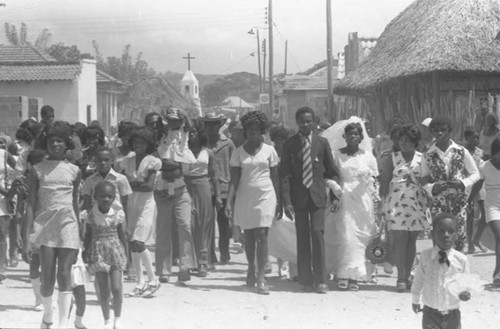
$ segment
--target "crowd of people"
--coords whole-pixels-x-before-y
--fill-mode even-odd
[[[45,105],[41,111],[41,122],[31,119],[22,122],[14,139],[0,134],[0,217],[0,281],[5,280],[7,265],[17,267],[19,250],[29,266],[36,310],[43,311],[41,328],[51,328],[55,322],[52,309],[54,289],[58,287],[58,328],[67,328],[72,299],[76,305],[75,328],[84,328],[85,284],[94,276],[94,284],[101,306],[106,328],[121,328],[122,296],[152,298],[162,284],[172,280],[174,266],[178,266],[177,283],[184,286],[194,274],[203,278],[218,265],[225,266],[231,261],[230,238],[242,244],[248,261],[245,285],[266,296],[271,292],[266,276],[272,255],[277,258],[280,276],[297,281],[305,292],[327,293],[329,277],[335,278],[339,289],[356,292],[366,283],[376,283],[376,266],[367,259],[367,248],[382,231],[387,230],[388,248],[383,270],[391,273],[394,265],[397,270],[396,291],[412,291],[414,311],[420,311],[423,302],[424,322],[430,325],[449,312],[455,316],[451,321],[460,323],[458,301],[470,298],[467,294],[452,296],[439,286],[448,275],[468,272],[466,253],[486,251],[479,238],[488,224],[496,237],[496,262],[492,283],[500,287],[500,134],[498,117],[492,112],[486,117],[484,130],[477,132],[472,128],[465,130],[463,146],[451,139],[453,124],[447,117],[428,118],[419,126],[390,122],[387,131],[373,139],[368,134],[365,120],[356,117],[320,126],[313,110],[305,106],[296,111],[297,133],[279,123],[270,122],[262,111],[250,111],[234,122],[215,112],[193,120],[182,110],[173,108],[147,114],[142,125],[129,121],[120,121],[116,135],[108,138],[97,121],[88,126],[54,120],[54,109]],[[435,245],[416,262],[416,239],[430,234]],[[124,274],[137,283],[133,291],[123,292]],[[218,227],[218,258],[216,253],[215,222]],[[114,315],[112,322],[110,303],[111,298]]]

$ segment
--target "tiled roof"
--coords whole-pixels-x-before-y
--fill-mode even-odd
[[[300,75],[290,76],[285,78],[284,83],[283,90],[327,90],[327,69],[328,68],[324,67],[314,72],[310,76]],[[338,67],[334,65],[332,72],[334,83],[337,79]]]
[[[19,46],[11,45],[0,45],[0,64],[21,63],[49,63],[56,62],[56,60],[42,50],[30,45],[23,45]]]
[[[312,77],[308,76],[296,76],[291,78],[287,78],[284,85],[283,90],[327,90],[327,81],[325,76],[317,76]]]
[[[118,84],[124,84],[123,82],[108,74],[100,70],[96,70],[96,79],[97,83],[106,82],[112,82]]]
[[[73,80],[81,71],[80,64],[68,64],[66,65],[63,64],[59,65],[0,65],[0,81],[43,81],[66,80]]]
[[[224,101],[223,100],[221,104],[223,107],[236,108],[252,108],[252,106],[240,97],[238,96],[229,96]]]

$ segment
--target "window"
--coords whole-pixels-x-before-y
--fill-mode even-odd
[[[190,92],[190,90],[189,86],[185,86],[185,92],[188,93]]]

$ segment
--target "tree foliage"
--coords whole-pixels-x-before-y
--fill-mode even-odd
[[[169,106],[174,106],[184,108],[194,115],[194,104],[181,95],[178,88],[170,83],[165,75],[157,72],[153,69],[149,67],[147,62],[142,57],[142,53],[140,52],[133,54],[131,45],[126,45],[123,50],[120,57],[111,56],[104,59],[98,43],[94,41],[93,45],[98,68],[125,83],[125,93],[120,99],[119,107],[121,108],[119,119],[131,119],[141,123],[145,114],[151,111],[161,112],[162,107]]]
[[[203,101],[205,106],[219,106],[223,100],[229,96],[238,96],[249,102],[257,102],[259,98],[260,88],[258,75],[245,72],[241,72],[219,77],[213,82],[203,87]]]
[[[65,63],[74,62],[78,62],[83,59],[93,59],[94,57],[89,53],[83,53],[78,49],[76,45],[68,46],[63,43],[58,43],[49,46],[46,50],[48,54],[54,58],[59,62]]]
[[[30,43],[28,36],[28,27],[26,23],[22,22],[19,31],[16,26],[7,22],[4,25],[4,30],[7,41],[12,45],[16,45],[18,46],[23,45],[32,44],[41,49],[45,51],[50,43],[51,34],[47,28],[43,29],[39,34],[34,43]]]
[[[44,50],[48,48],[51,40],[52,35],[47,28],[44,28],[39,34],[36,40],[35,41],[35,46],[41,49],[45,49]]]
[[[150,68],[140,52],[133,54],[131,45],[126,45],[123,50],[121,56],[112,56],[105,58],[97,42],[93,40],[94,55],[81,52],[76,45],[69,46],[63,43],[50,44],[51,34],[48,29],[43,29],[39,34],[34,43],[30,42],[28,36],[28,26],[23,22],[19,29],[14,25],[6,22],[4,26],[6,38],[11,45],[24,45],[29,44],[43,50],[58,61],[63,63],[78,62],[82,59],[91,58],[95,59],[97,63],[97,69],[101,70],[123,82],[125,94],[119,98],[119,119],[133,119],[140,122],[146,113],[152,111],[160,111],[163,106],[174,106],[186,109],[194,116],[195,110],[195,104],[182,96],[179,90],[181,86],[174,86],[168,79],[167,74],[161,74]]]
[[[19,45],[20,43],[20,41],[16,26],[7,22],[4,25],[5,35],[8,42],[12,45]]]

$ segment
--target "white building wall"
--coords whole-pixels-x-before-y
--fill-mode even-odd
[[[0,96],[25,96],[31,98],[43,98],[43,104],[52,106],[55,111],[55,119],[68,121],[71,123],[78,121],[78,84],[77,79],[73,81],[46,81],[23,82],[0,82]]]
[[[97,111],[97,94],[96,71],[96,61],[94,60],[85,59],[81,61],[81,72],[77,79],[78,91],[78,121],[88,124],[93,120],[98,120]],[[91,109],[90,117],[87,116],[87,109],[89,105]]]

